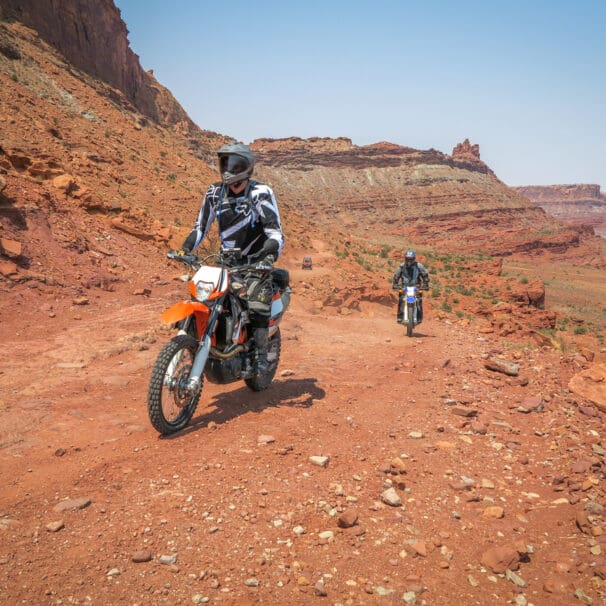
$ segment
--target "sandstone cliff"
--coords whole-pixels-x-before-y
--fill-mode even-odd
[[[138,57],[130,48],[127,37],[128,31],[113,0],[48,0],[44,2],[37,0],[3,0],[0,10],[0,19],[10,21],[18,21],[34,29],[44,40],[57,49],[71,65],[109,84],[116,89],[146,117],[160,124],[176,127],[183,133],[195,133],[197,128],[170,92],[156,81],[152,74],[143,70]]]
[[[258,173],[274,185],[281,196],[294,201],[309,216],[325,223],[332,220],[354,231],[368,226],[416,241],[451,249],[475,250],[495,254],[547,249],[562,251],[579,244],[579,233],[576,229],[563,226],[518,193],[501,182],[480,158],[479,147],[466,141],[456,147],[450,156],[434,149],[418,150],[385,142],[364,146],[356,146],[348,139],[311,138],[307,140],[291,138],[282,140],[260,139],[251,143],[258,157]]]
[[[599,184],[571,184],[567,185],[535,186],[524,186],[515,188],[517,192],[524,196],[558,219],[573,224],[591,226],[596,234],[606,238],[606,195],[601,193]]]

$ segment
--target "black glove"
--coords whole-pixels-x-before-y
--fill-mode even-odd
[[[392,287],[393,290],[399,290],[399,286],[397,284],[393,284]]]
[[[271,264],[277,256],[279,245],[277,241],[271,238],[270,238],[265,241],[261,250],[253,254],[248,256],[249,262],[254,263],[261,261],[265,261],[269,257],[271,257]]]
[[[423,284],[422,284],[420,288],[422,289],[420,290],[429,290],[429,283],[425,283]]]

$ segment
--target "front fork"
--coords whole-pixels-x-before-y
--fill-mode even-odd
[[[195,355],[188,381],[187,389],[190,393],[195,394],[199,392],[202,382],[201,377],[208,358],[211,346],[211,336],[215,330],[215,326],[222,309],[222,305],[218,304],[212,308],[208,322],[203,336],[200,340],[198,349]]]
[[[415,300],[415,303],[409,303],[406,301],[404,301],[403,308],[403,319],[404,323],[407,323],[411,314],[412,314],[414,323],[418,322],[417,321],[417,306],[418,304]]]
[[[403,308],[404,306],[403,313],[403,317],[404,323],[407,323],[411,314],[413,315],[413,319],[416,323],[416,305],[405,302]]]

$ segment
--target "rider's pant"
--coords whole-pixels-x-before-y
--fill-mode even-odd
[[[259,355],[267,355],[269,346],[268,329],[271,312],[271,303],[273,292],[271,276],[267,276],[265,279],[253,278],[247,283],[249,318],[257,351]]]

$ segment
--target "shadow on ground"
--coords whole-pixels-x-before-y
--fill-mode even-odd
[[[243,387],[229,392],[217,394],[206,406],[209,411],[194,418],[186,428],[179,432],[163,437],[163,439],[174,439],[205,427],[211,422],[221,424],[248,412],[260,412],[268,407],[287,406],[301,408],[308,408],[312,406],[315,400],[321,400],[326,396],[325,391],[318,386],[316,378],[304,378],[302,379],[289,379],[272,383],[267,390],[260,392],[254,392],[247,387]]]

